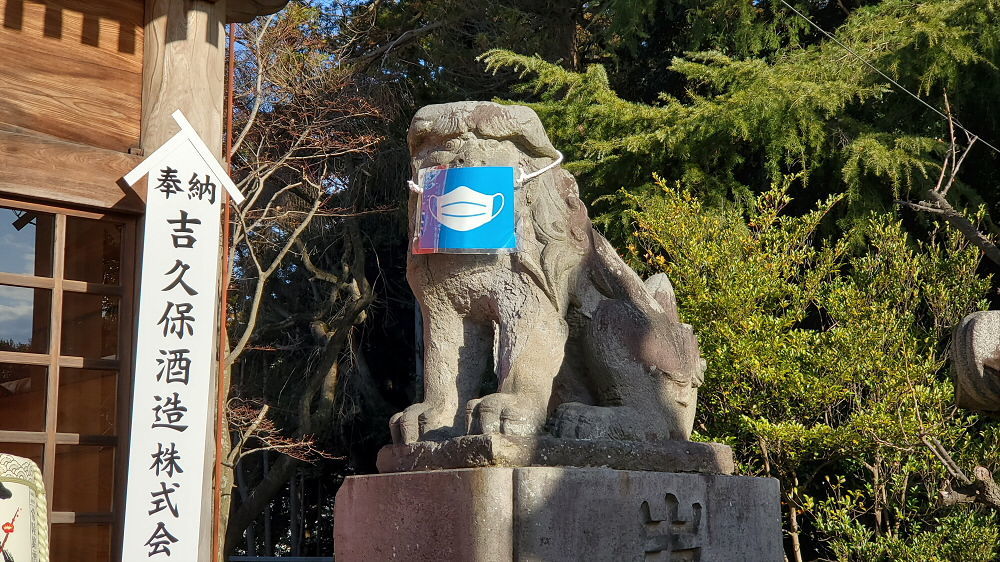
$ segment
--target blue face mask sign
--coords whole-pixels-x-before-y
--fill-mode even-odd
[[[423,190],[420,200],[420,228],[413,250],[416,254],[437,253],[498,253],[515,251],[517,247],[515,228],[514,167],[465,167],[457,168],[424,170],[421,182]]]

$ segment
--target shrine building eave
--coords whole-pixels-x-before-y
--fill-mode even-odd
[[[245,23],[250,21],[259,16],[272,14],[284,8],[289,0],[228,0],[226,11],[226,23]]]

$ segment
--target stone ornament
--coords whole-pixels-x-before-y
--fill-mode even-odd
[[[969,409],[990,412],[1000,411],[1000,311],[978,311],[965,317],[956,328],[951,347],[955,380],[956,401],[958,406]]]
[[[512,166],[525,181],[516,187],[514,206],[518,252],[494,254],[412,254],[408,256],[407,279],[419,303],[424,327],[424,398],[390,420],[393,443],[440,442],[469,435],[651,442],[690,439],[697,395],[705,367],[691,326],[680,322],[671,282],[661,273],[643,282],[593,227],[573,176],[558,165],[530,178],[560,157],[535,113],[527,107],[481,102],[461,102],[423,107],[413,119],[408,136],[414,178],[433,167]],[[414,190],[409,200],[410,236],[419,228],[418,190]]]

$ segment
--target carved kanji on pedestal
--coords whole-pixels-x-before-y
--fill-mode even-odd
[[[692,561],[699,561],[702,542],[701,532],[704,525],[701,504],[697,502],[692,503],[690,508],[682,508],[675,494],[667,493],[662,503],[645,501],[641,505],[641,515],[645,538],[644,547],[647,561],[665,562]]]

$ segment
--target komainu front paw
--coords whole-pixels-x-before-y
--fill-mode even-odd
[[[419,402],[392,416],[389,423],[393,444],[405,444],[417,442],[423,437],[433,436],[442,439],[454,436],[458,433],[454,428],[454,411],[428,402]]]
[[[546,412],[544,406],[536,405],[524,400],[517,395],[504,393],[495,393],[468,402],[466,410],[467,414],[467,426],[469,434],[502,434],[522,436],[539,435],[544,424]]]

